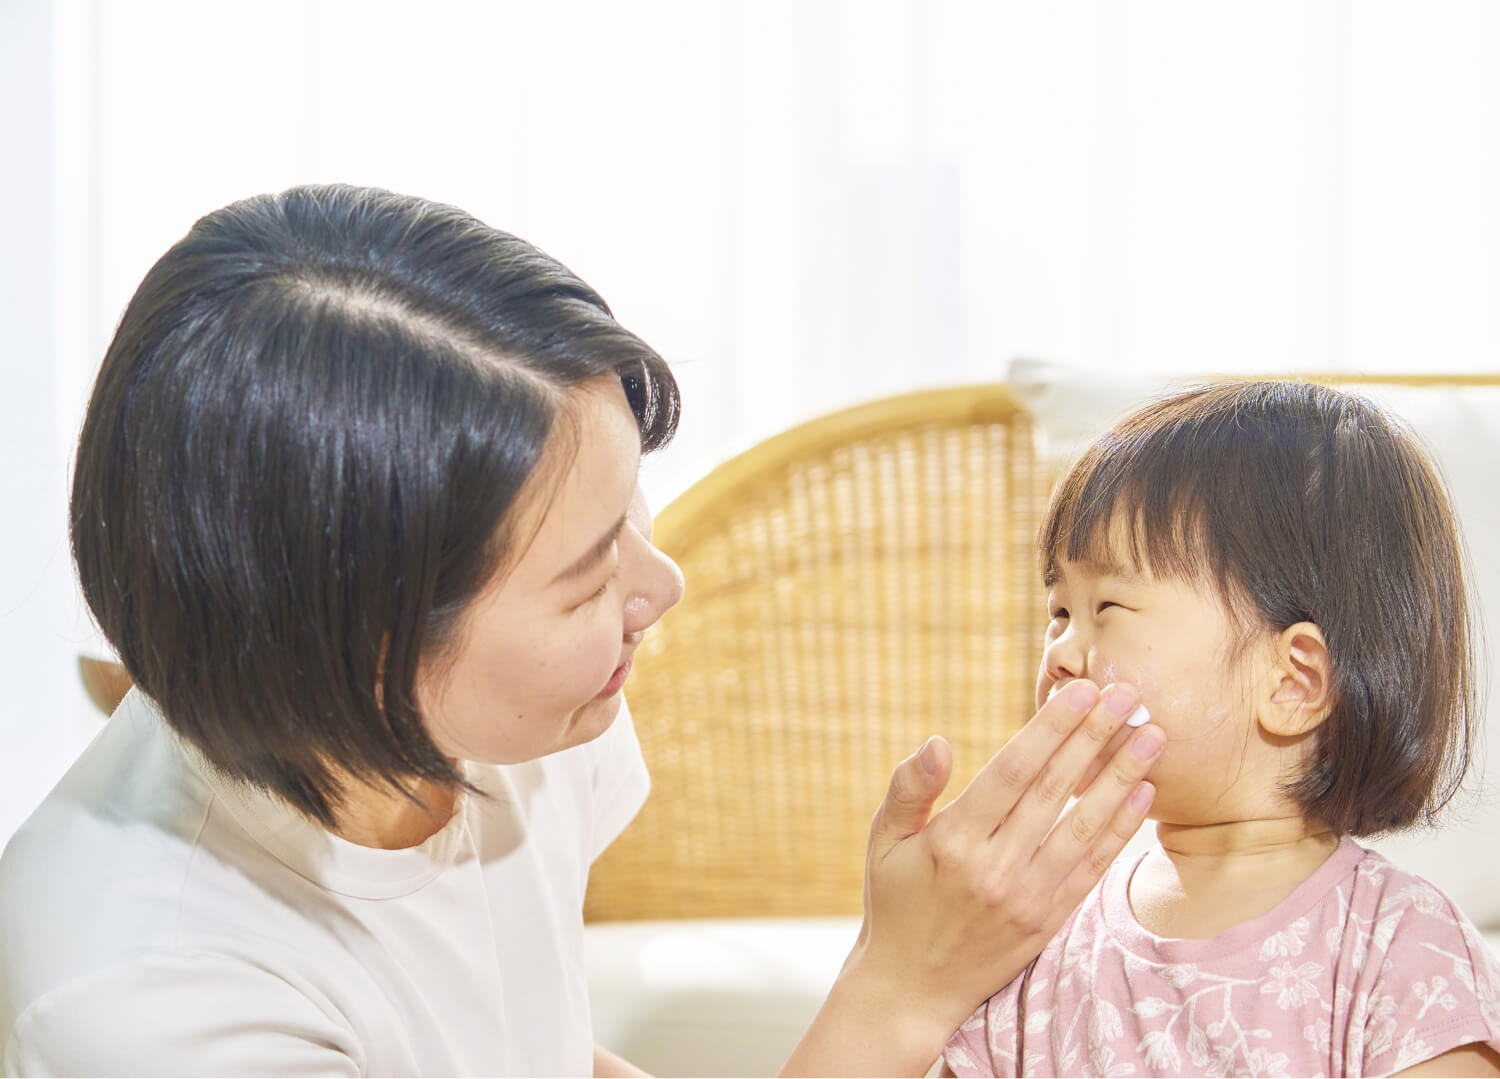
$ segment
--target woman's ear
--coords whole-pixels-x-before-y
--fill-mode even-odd
[[[1315,729],[1327,718],[1333,703],[1332,665],[1328,648],[1320,628],[1312,622],[1299,622],[1285,629],[1273,643],[1274,651],[1267,677],[1267,691],[1258,703],[1257,716],[1260,726],[1270,734],[1286,737],[1296,737]]]

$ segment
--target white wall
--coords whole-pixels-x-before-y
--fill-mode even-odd
[[[76,400],[61,358],[59,326],[53,312],[61,277],[55,222],[59,214],[54,161],[58,143],[53,82],[52,15],[46,2],[8,0],[0,5],[0,142],[6,163],[0,170],[0,403],[0,563],[0,677],[6,690],[0,710],[0,836],[7,835],[47,790],[93,727],[77,678],[75,653],[89,635],[73,587],[66,532],[67,432],[76,426]]]
[[[375,183],[454,202],[549,249],[602,291],[621,318],[675,362],[688,404],[680,440],[645,472],[649,492],[661,502],[735,449],[824,409],[919,385],[1001,377],[1015,354],[1120,370],[1500,370],[1500,9],[1484,0],[672,0],[463,3],[374,0],[5,0],[0,5],[0,61],[5,245],[0,254],[0,477],[9,526],[0,530],[0,667],[10,694],[0,717],[0,837],[8,834],[93,727],[71,666],[83,638],[68,576],[63,514],[68,450],[94,368],[121,309],[146,267],[199,215],[233,198],[312,179]]]

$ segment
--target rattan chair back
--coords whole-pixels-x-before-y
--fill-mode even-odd
[[[653,778],[653,794],[637,819],[592,870],[585,914],[590,921],[648,918],[858,914],[868,827],[894,765],[935,732],[947,736],[956,753],[952,794],[1030,716],[1043,626],[1034,543],[1047,488],[1028,415],[1003,384],[905,394],[828,415],[767,440],[721,466],[660,512],[655,541],[680,564],[688,584],[683,602],[649,633],[638,654],[627,694]]]

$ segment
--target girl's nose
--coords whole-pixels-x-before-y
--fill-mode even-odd
[[[1087,654],[1081,634],[1071,621],[1058,635],[1050,640],[1044,647],[1043,665],[1048,677],[1053,683],[1086,676]]]

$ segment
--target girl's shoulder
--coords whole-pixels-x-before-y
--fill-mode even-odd
[[[1402,869],[1377,852],[1365,851],[1350,877],[1342,908],[1343,959],[1348,966],[1362,968],[1359,983],[1392,991],[1448,1002],[1451,992],[1471,993],[1496,1035],[1500,1037],[1500,959],[1474,923],[1448,895],[1422,876]]]
[[[1435,884],[1418,874],[1401,868],[1380,853],[1360,846],[1351,839],[1345,838],[1344,845],[1355,849],[1359,855],[1340,887],[1347,888],[1347,900],[1351,909],[1366,914],[1377,912],[1388,918],[1404,912],[1467,928],[1478,938],[1478,931],[1457,904]]]

